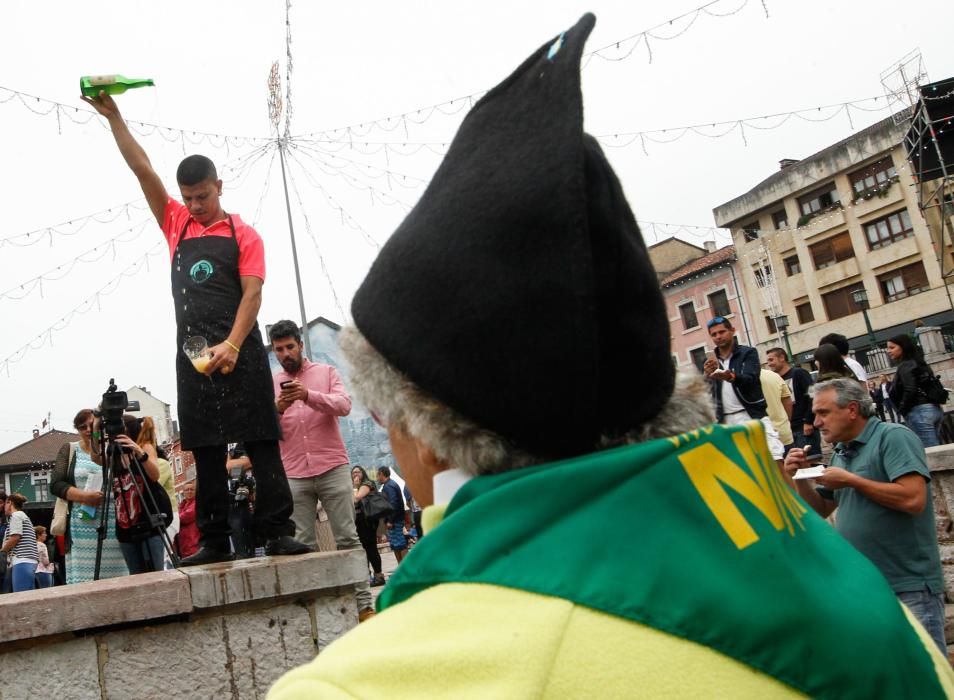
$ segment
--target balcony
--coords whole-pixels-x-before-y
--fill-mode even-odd
[[[916,237],[911,236],[881,248],[867,252],[866,256],[866,260],[871,269],[877,273],[878,269],[882,266],[902,260],[920,253]]]
[[[814,288],[821,289],[833,285],[846,282],[850,279],[859,275],[859,268],[857,258],[848,258],[850,259],[832,265],[821,270],[814,271]]]
[[[896,207],[899,203],[903,203],[902,191],[896,180],[891,182],[889,187],[882,192],[876,193],[866,199],[861,199],[853,204],[853,212],[856,218],[861,219],[888,207]]]
[[[835,207],[819,214],[813,218],[803,226],[799,228],[800,233],[806,240],[840,226],[845,226],[845,218],[844,213],[840,207]]]

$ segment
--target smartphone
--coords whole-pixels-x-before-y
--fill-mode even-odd
[[[806,455],[804,458],[807,462],[819,462],[823,459],[823,455],[819,453],[819,454]]]
[[[289,384],[291,384],[293,380],[286,380],[281,382],[280,383],[280,387],[283,391]]]

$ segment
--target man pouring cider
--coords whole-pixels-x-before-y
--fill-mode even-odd
[[[183,203],[171,199],[144,151],[129,131],[114,100],[102,90],[97,96],[81,98],[107,119],[120,152],[139,181],[142,191],[168,242],[171,258],[171,279],[177,326],[177,389],[182,448],[193,451],[197,476],[196,508],[201,548],[180,562],[186,566],[231,560],[228,487],[225,467],[228,443],[243,442],[255,469],[258,488],[254,530],[265,539],[266,554],[300,554],[311,550],[293,539],[292,501],[278,446],[280,436],[267,357],[257,320],[265,274],[264,246],[260,235],[237,215],[226,213],[221,207],[222,183],[211,160],[202,155],[189,155],[179,165],[176,175]],[[196,345],[208,345],[199,351],[206,361],[195,362]]]

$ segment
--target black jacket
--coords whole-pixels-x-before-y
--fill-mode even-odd
[[[808,390],[814,383],[810,373],[799,367],[791,367],[782,377],[789,385],[792,396],[793,406],[791,418],[791,426],[795,434],[802,434],[804,425],[814,425],[814,416],[812,409],[812,399],[808,394]]]
[[[730,357],[728,369],[736,374],[731,386],[751,419],[760,419],[767,416],[766,402],[762,390],[760,378],[761,368],[757,351],[751,347],[742,345],[737,342]],[[722,405],[722,381],[711,380],[711,390],[716,408],[717,420],[721,423],[725,415]]]
[[[922,381],[931,371],[924,363],[912,359],[902,361],[898,366],[889,394],[891,400],[903,417],[914,407],[921,404],[931,403],[919,387]]]

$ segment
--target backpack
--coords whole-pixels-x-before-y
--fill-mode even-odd
[[[392,510],[391,505],[386,496],[379,491],[372,491],[361,499],[360,503],[364,516],[370,520],[379,518],[390,514]]]
[[[942,405],[946,403],[948,399],[949,393],[942,385],[939,376],[932,373],[929,368],[924,367],[922,371],[919,383],[918,388],[924,395],[927,400],[931,403]]]

